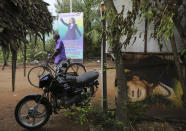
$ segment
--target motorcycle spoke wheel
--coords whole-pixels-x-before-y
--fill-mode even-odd
[[[29,129],[33,129],[37,128],[41,126],[48,121],[49,117],[49,115],[47,111],[48,111],[46,105],[42,104],[40,104],[37,106],[36,106],[37,104],[34,99],[28,99],[30,100],[26,100],[20,101],[22,102],[17,105],[15,113],[17,122],[24,127]]]

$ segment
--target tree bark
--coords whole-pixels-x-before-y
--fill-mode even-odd
[[[11,50],[12,54],[12,89],[13,93],[15,89],[15,85],[16,73],[16,67],[17,55],[17,51],[18,47],[16,45],[17,43],[15,41],[11,40],[10,45]]]
[[[35,34],[34,45],[36,48],[38,36],[36,35]]]
[[[27,47],[25,41],[24,44],[24,78],[26,75],[26,59],[27,59],[26,55],[26,51]]]
[[[185,32],[184,29],[181,25],[181,24],[176,21],[174,22],[177,29],[179,33],[180,37],[184,43],[185,48],[186,46],[186,40],[184,32]]]
[[[174,34],[171,39],[170,37],[170,40],[172,48],[174,59],[177,71],[178,77],[181,83],[182,88],[184,93],[182,94],[184,94],[183,97],[184,104],[186,104],[186,90],[185,86],[184,81],[183,73],[181,69],[182,69],[180,63],[179,62],[177,49]]]
[[[121,51],[120,50],[119,46],[122,46],[118,43],[120,43],[119,38],[118,40],[114,42],[115,46],[113,47],[117,47],[112,49],[115,57],[116,74],[117,82],[117,94],[115,98],[116,106],[116,120],[122,122],[123,126],[122,126],[118,128],[117,127],[117,131],[122,131],[127,129],[128,119],[127,112],[128,94],[127,83],[126,76],[124,70],[124,63]],[[110,10],[110,9],[114,9],[113,10],[116,15],[118,14],[116,8],[115,8],[113,0],[105,0],[106,12]],[[107,21],[107,22],[109,26],[109,21]]]
[[[29,34],[29,39],[31,43],[32,41],[32,36],[33,35]]]
[[[121,52],[116,52],[115,55],[116,61],[115,65],[116,63],[116,70],[117,84],[117,88],[116,105],[116,119],[120,121],[124,124],[124,127],[126,127],[128,122],[127,111],[128,95],[127,83],[126,76],[124,70],[124,63],[123,59],[122,54]]]
[[[16,90],[15,89],[15,85],[16,73],[16,66],[17,56],[17,52],[14,50],[12,50],[12,91]]]
[[[43,40],[42,38],[43,44],[43,50],[45,51],[46,50],[45,45],[45,34],[43,34]]]
[[[106,10],[113,9],[113,12],[114,10],[116,14],[117,12],[117,10],[115,6],[114,7],[114,3],[113,0],[105,0],[105,4]]]
[[[108,107],[107,106],[107,77],[106,73],[107,75],[106,68],[107,68],[106,65],[106,52],[105,54],[106,48],[106,33],[104,32],[106,29],[106,22],[105,17],[103,20],[102,18],[102,23],[103,29],[102,38],[101,53],[101,60],[102,76],[102,107],[104,111],[106,111]],[[103,18],[105,16],[105,12],[103,10],[102,14]]]
[[[145,18],[145,28],[144,41],[144,52],[147,53],[147,43],[148,37],[147,39],[148,35],[148,20],[149,19]]]
[[[186,47],[186,43],[185,32],[184,28],[181,24],[182,19],[183,21],[184,14],[181,10],[183,9],[179,10],[179,6],[180,8],[182,4],[183,7],[183,0],[179,0],[178,2],[177,0],[177,10],[175,12],[175,16],[173,20],[177,29],[180,36],[180,37],[184,43],[185,48]]]

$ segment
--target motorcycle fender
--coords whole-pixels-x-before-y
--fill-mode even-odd
[[[52,113],[52,106],[48,100],[46,99],[48,98],[43,97],[43,100],[42,98],[41,103],[46,104],[46,105],[49,110],[50,116]],[[31,98],[35,99],[36,103],[38,101],[41,96],[42,95],[36,94],[30,94],[32,95],[28,95],[23,98]]]

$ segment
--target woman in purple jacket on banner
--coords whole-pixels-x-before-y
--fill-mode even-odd
[[[70,19],[68,24],[65,22],[64,21],[62,18],[60,20],[64,25],[68,27],[68,30],[64,39],[67,40],[73,40],[77,39],[76,34],[76,30],[81,37],[81,33],[79,29],[78,28],[77,24],[75,23],[75,19],[73,18]]]

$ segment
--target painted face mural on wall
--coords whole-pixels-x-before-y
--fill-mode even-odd
[[[161,96],[176,103],[181,103],[182,90],[180,84],[181,83],[177,80],[176,69],[172,61],[168,61],[168,60],[157,57],[152,56],[150,57],[146,57],[143,59],[137,60],[135,64],[132,66],[125,60],[128,65],[125,66],[130,70],[126,72],[127,77],[128,95],[130,103],[131,102],[135,102],[142,101],[148,99],[148,97],[155,95]]]
[[[154,83],[153,85],[153,83],[148,83],[148,82],[144,80],[140,80],[138,76],[133,76],[133,79],[127,82],[128,89],[128,93],[129,101],[134,102],[145,100],[148,96],[153,95],[160,95],[166,97],[167,99],[171,99],[175,97],[176,97],[176,96],[173,89],[162,83],[161,82],[157,84],[158,85],[153,88]]]
[[[140,101],[144,100],[147,96],[147,90],[148,86],[147,84],[146,86],[147,82],[143,80],[140,80],[138,76],[133,76],[133,79],[127,82],[128,90],[128,96],[130,101],[133,102]]]

